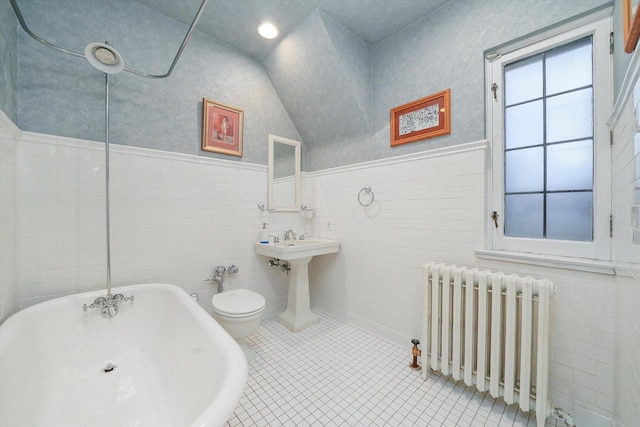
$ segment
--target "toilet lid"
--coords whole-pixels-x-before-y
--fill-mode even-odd
[[[234,315],[243,314],[248,314],[264,309],[266,301],[263,296],[255,292],[245,289],[238,289],[232,291],[224,292],[214,295],[212,302],[215,310],[222,313],[226,313]]]

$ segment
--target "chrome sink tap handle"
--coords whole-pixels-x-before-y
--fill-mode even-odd
[[[305,236],[311,233],[307,232],[303,232],[305,233],[301,233],[298,238],[300,240],[305,240]]]
[[[279,236],[275,235],[270,235],[267,237],[272,237],[274,238],[273,242],[275,243],[279,243],[280,241],[280,240]]]

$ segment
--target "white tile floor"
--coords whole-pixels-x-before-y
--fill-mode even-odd
[[[258,331],[249,337],[249,343],[256,351],[256,355],[250,364],[248,385],[233,415],[227,422],[227,426],[461,426],[535,426],[535,416],[517,409],[463,384],[433,372],[423,382],[420,373],[409,369],[411,343],[403,348],[318,310],[313,310],[320,315],[320,324],[295,334],[290,332],[273,317],[263,321]],[[545,427],[556,426],[555,419],[548,418]]]

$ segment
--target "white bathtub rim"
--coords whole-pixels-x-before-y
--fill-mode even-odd
[[[185,306],[190,308],[189,312],[207,335],[217,342],[221,341],[229,363],[220,387],[222,391],[188,427],[217,427],[222,425],[229,419],[243,394],[248,380],[248,366],[245,356],[237,342],[227,333],[211,315],[192,299],[190,295],[182,288],[173,284],[157,283],[147,283],[122,286],[112,288],[112,294],[121,293],[126,296],[134,295],[141,287],[149,289],[156,288],[162,288],[169,291]],[[99,289],[60,297],[39,303],[24,309],[7,318],[0,326],[0,355],[22,328],[22,323],[32,315],[48,309],[52,306],[77,302],[78,310],[82,310],[82,304],[91,304],[96,297],[106,295],[105,289]]]

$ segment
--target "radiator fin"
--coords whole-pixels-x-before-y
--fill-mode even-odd
[[[538,426],[542,426],[551,409],[548,396],[550,298],[555,292],[554,285],[548,280],[490,271],[481,271],[474,268],[436,263],[425,263],[424,268],[423,317],[423,342],[425,346],[422,355],[423,366],[450,375],[456,380],[462,380],[468,385],[475,385],[480,392],[487,391],[494,397],[503,397],[507,404],[517,403],[523,411],[535,410]],[[422,374],[426,380],[427,373],[425,369]]]

